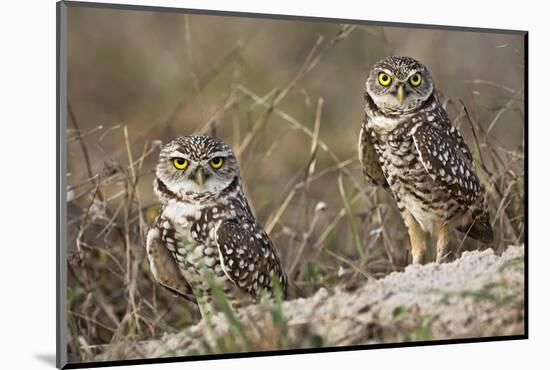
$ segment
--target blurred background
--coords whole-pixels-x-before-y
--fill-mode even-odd
[[[458,126],[476,159],[479,177],[487,190],[487,200],[497,240],[492,246],[497,252],[511,244],[524,243],[524,39],[521,34],[439,30],[236,17],[68,7],[68,210],[69,220],[68,283],[69,359],[73,362],[87,361],[108,343],[149,338],[179,330],[199,320],[197,308],[161,288],[153,281],[145,255],[144,238],[159,206],[151,185],[160,146],[177,136],[198,133],[218,136],[232,146],[238,158],[246,193],[256,216],[270,235],[283,260],[286,270],[308,296],[322,286],[330,288],[338,283],[350,287],[403,269],[410,260],[408,234],[391,197],[364,181],[357,157],[357,140],[363,116],[364,81],[372,64],[391,53],[413,56],[428,66],[454,124]],[[457,252],[486,247],[455,233]]]

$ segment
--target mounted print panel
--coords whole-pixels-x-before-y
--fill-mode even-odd
[[[254,14],[72,2],[58,2],[58,367],[77,367],[348,350],[527,338],[526,315],[526,105],[526,32]]]

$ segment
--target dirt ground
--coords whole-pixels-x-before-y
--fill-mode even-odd
[[[203,321],[179,333],[165,335],[159,339],[142,342],[129,342],[106,348],[97,361],[180,356],[214,353],[327,346],[331,347],[349,345],[512,335],[524,334],[524,247],[510,247],[500,256],[490,250],[466,252],[456,261],[446,264],[409,265],[403,272],[395,272],[382,279],[368,282],[361,286],[340,285],[330,291],[323,288],[311,297],[284,302],[274,308],[273,303],[264,303],[246,308],[236,316],[220,313],[208,322]]]

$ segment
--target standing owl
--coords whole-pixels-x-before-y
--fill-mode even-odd
[[[493,232],[484,203],[484,191],[475,172],[473,158],[462,136],[452,124],[445,110],[438,99],[431,76],[427,68],[413,58],[401,56],[390,56],[376,63],[370,72],[366,82],[365,105],[365,116],[361,130],[358,150],[363,172],[370,179],[390,192],[396,201],[409,233],[413,263],[424,263],[428,246],[426,236],[431,235],[436,239],[437,253],[436,261],[441,262],[450,254],[449,245],[450,232],[455,228],[473,238],[485,243],[493,242]]]
[[[184,136],[174,139],[161,150],[156,170],[154,189],[160,201],[161,207],[154,226],[149,232],[147,238],[147,253],[153,275],[161,285],[198,304],[202,316],[218,310],[214,304],[211,288],[216,285],[222,290],[234,308],[257,301],[263,293],[271,297],[274,279],[278,282],[284,295],[286,295],[287,278],[282,269],[279,257],[267,234],[256,221],[243,192],[237,161],[230,147],[218,139],[205,136]]]

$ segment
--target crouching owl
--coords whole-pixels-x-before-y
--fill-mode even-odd
[[[218,286],[234,308],[257,301],[263,293],[272,296],[274,280],[286,295],[287,278],[282,269],[280,259],[269,237],[255,219],[243,191],[237,161],[230,147],[219,139],[205,136],[182,136],[171,141],[160,151],[153,188],[161,203],[159,214],[147,237],[147,254],[153,276],[161,285],[198,304],[203,318],[207,312],[217,311],[213,301],[212,286]]]

